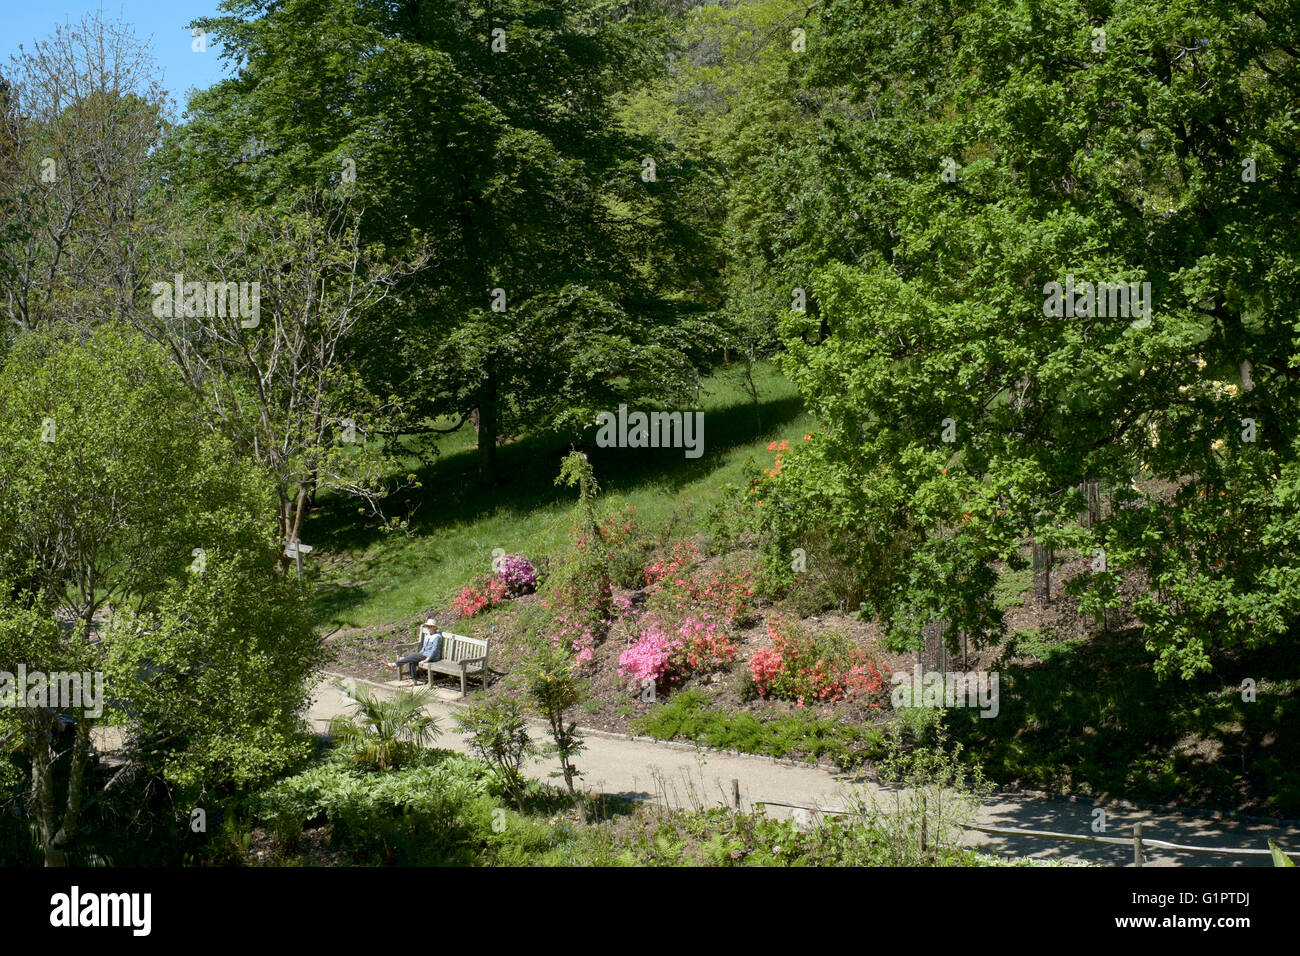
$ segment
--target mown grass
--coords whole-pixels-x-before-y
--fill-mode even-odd
[[[457,590],[475,576],[489,571],[495,547],[537,559],[562,550],[576,516],[576,492],[555,485],[555,476],[571,441],[556,433],[528,436],[498,448],[505,483],[495,488],[479,487],[473,429],[467,426],[427,444],[438,455],[433,467],[424,467],[415,456],[407,462],[423,486],[386,502],[387,512],[400,515],[413,508],[409,533],[383,533],[358,521],[355,506],[343,501],[323,501],[303,538],[316,547],[318,620],[326,626],[369,627],[401,620],[450,603]],[[719,498],[727,483],[740,483],[747,458],[769,461],[766,444],[776,437],[790,437],[813,427],[792,386],[767,362],[755,371],[760,399],[757,422],[753,403],[742,391],[733,373],[701,380],[700,407],[704,412],[704,452],[698,459],[687,459],[682,449],[589,449],[601,490],[611,503],[633,505],[643,526],[662,527],[671,522],[694,528]]]

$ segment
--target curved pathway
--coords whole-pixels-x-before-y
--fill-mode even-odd
[[[824,766],[798,765],[757,756],[704,751],[690,745],[592,731],[583,732],[586,749],[577,760],[583,788],[590,792],[625,796],[683,806],[731,804],[731,780],[738,781],[743,808],[765,801],[833,807],[844,806],[852,794],[881,789]],[[1269,836],[1290,850],[1300,850],[1300,824],[1173,810],[1148,810],[1106,804],[1106,835],[1130,838],[1134,823],[1142,823],[1144,840],[1156,839],[1184,845],[1266,849]],[[1091,801],[1028,794],[996,793],[984,801],[975,823],[997,829],[1026,829],[1094,837],[1094,805]],[[1107,865],[1133,865],[1133,845],[1095,844],[967,832],[962,844],[999,854]],[[316,730],[323,731],[330,717],[351,712],[341,676],[326,674],[315,690],[308,717]],[[1172,866],[1272,866],[1268,858],[1197,855],[1144,847],[1145,865]],[[439,747],[468,753],[468,746],[452,720],[457,693],[437,690],[428,711],[439,718]],[[555,767],[550,761],[534,760],[527,769],[530,776],[544,780]],[[766,811],[774,816],[808,817],[807,811],[771,806]],[[357,680],[354,685],[394,694],[400,687]],[[534,726],[534,738],[540,742],[545,732],[540,722]]]

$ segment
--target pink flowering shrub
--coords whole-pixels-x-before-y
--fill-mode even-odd
[[[638,686],[644,686],[645,680],[651,680],[658,684],[668,676],[670,658],[681,644],[671,639],[657,622],[645,627],[620,655],[618,673]]]
[[[747,573],[736,577],[720,570],[703,573],[691,573],[702,558],[698,547],[689,540],[676,541],[667,554],[650,563],[645,570],[647,594],[645,610],[634,610],[629,602],[620,602],[619,609],[625,620],[631,622],[632,635],[620,657],[618,674],[641,687],[648,678],[662,684],[678,684],[696,673],[716,671],[732,664],[738,651],[727,631],[743,618],[753,593],[749,586]]]
[[[814,703],[829,703],[844,700],[866,700],[870,707],[880,707],[879,697],[884,687],[884,676],[869,658],[865,650],[854,646],[843,635],[829,634],[816,638],[803,632],[796,624],[772,616],[766,624],[773,642],[773,648],[756,651],[750,659],[751,676],[760,696],[794,700],[801,707]]]
[[[558,647],[566,643],[574,653],[576,662],[580,664],[591,663],[594,659],[594,649],[598,638],[592,626],[581,621],[576,621],[559,612],[552,619],[553,631],[551,641],[553,647]]]
[[[495,563],[494,578],[503,584],[511,598],[532,593],[536,590],[538,581],[536,568],[525,556],[514,554],[508,554]]]
[[[659,615],[649,611],[642,618],[637,635],[620,655],[618,674],[638,686],[643,686],[646,679],[665,685],[680,683],[696,672],[711,672],[727,666],[734,661],[737,649],[726,634],[712,623],[689,615],[674,623],[667,622]]]

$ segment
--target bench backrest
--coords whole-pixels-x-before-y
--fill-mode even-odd
[[[454,661],[483,657],[487,656],[488,640],[444,632],[444,642],[442,652],[442,659]]]

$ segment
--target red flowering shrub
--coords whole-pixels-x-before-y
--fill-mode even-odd
[[[727,629],[743,623],[749,613],[754,592],[751,583],[751,572],[747,570],[735,575],[719,568],[705,573],[692,575],[682,572],[660,579],[650,592],[647,604],[675,616],[693,614]]]
[[[488,578],[462,588],[453,602],[455,609],[466,618],[472,618],[485,607],[500,603],[508,597],[508,588],[503,582],[494,578]]]
[[[801,708],[809,704],[868,699],[868,706],[879,707],[880,701],[870,699],[878,696],[884,688],[884,677],[863,649],[856,647],[843,635],[827,634],[815,638],[793,624],[774,617],[767,621],[768,632],[773,641],[773,648],[758,650],[750,660],[751,675],[760,696],[795,700]]]
[[[665,579],[677,577],[703,559],[694,541],[680,540],[673,545],[668,556],[652,562],[647,567],[644,574],[645,584],[649,586],[656,584]]]
[[[675,631],[680,643],[680,652],[669,659],[669,679],[682,679],[697,671],[708,672],[720,670],[734,661],[737,649],[725,632],[712,624],[694,617],[685,617]]]
[[[781,440],[780,442],[774,441],[767,446],[767,451],[772,451],[776,453],[774,465],[772,468],[764,469],[764,474],[770,476],[774,476],[780,473],[782,465],[782,454],[790,449],[788,440]],[[805,436],[805,441],[809,439]]]

